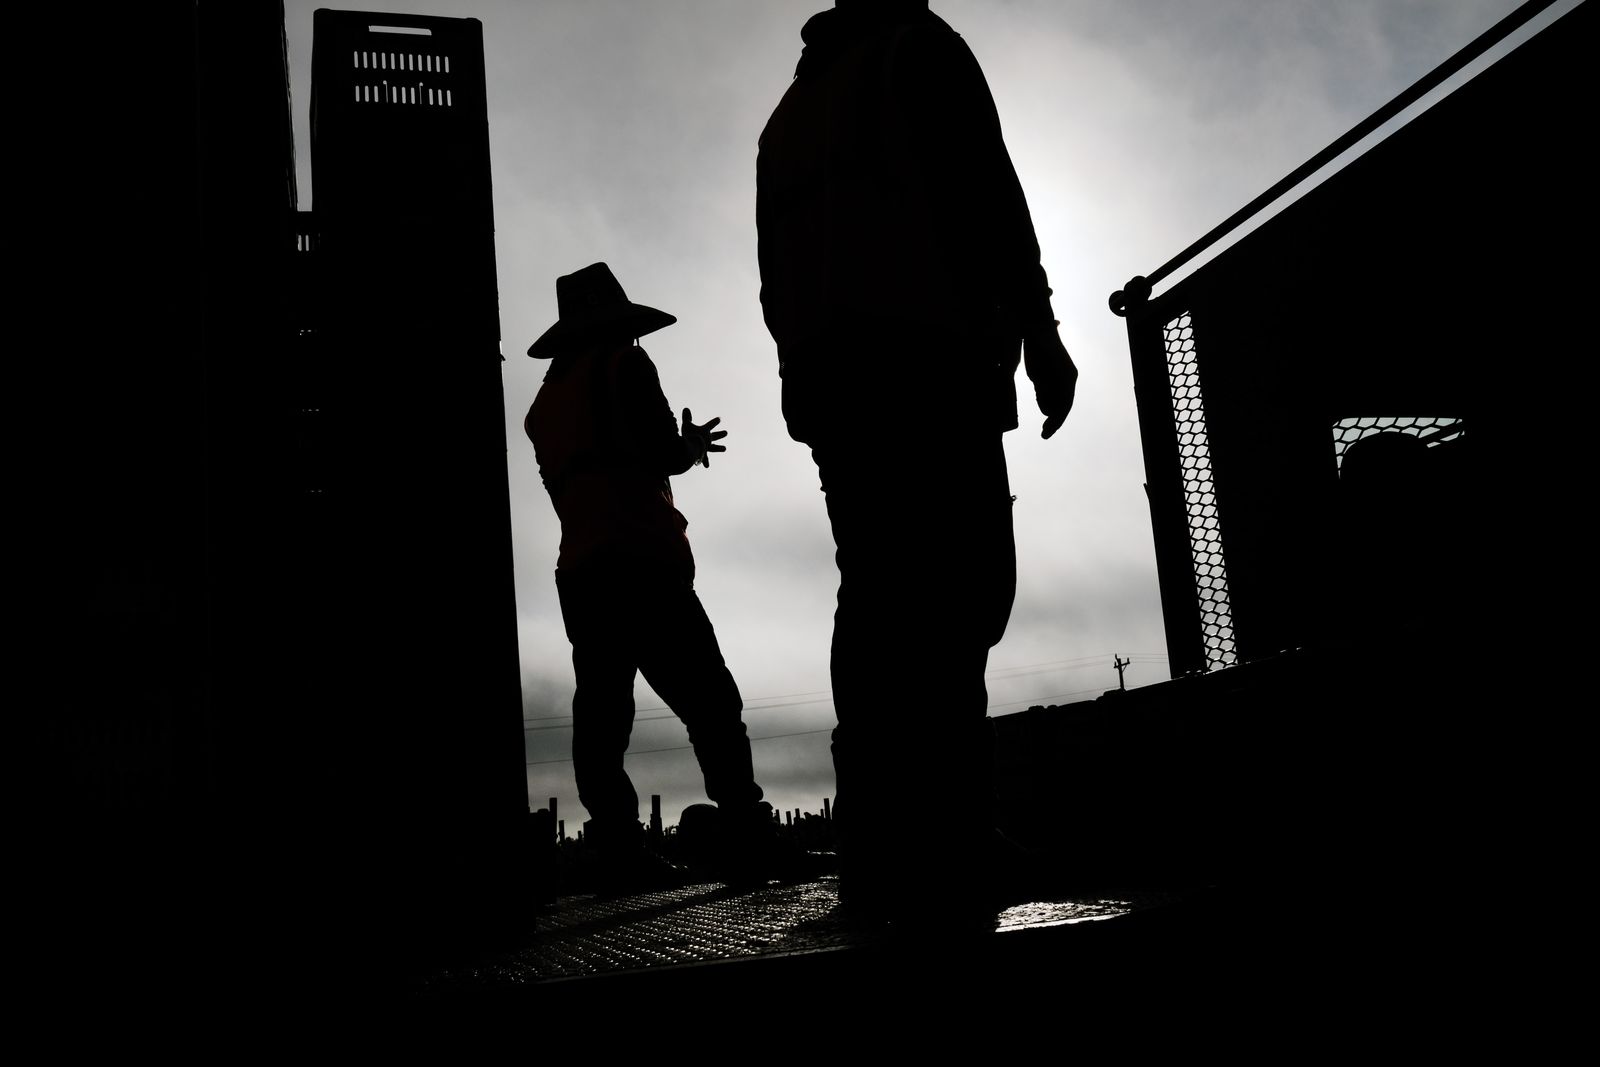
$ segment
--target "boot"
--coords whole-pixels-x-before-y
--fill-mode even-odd
[[[647,846],[645,829],[637,822],[608,825],[589,821],[584,824],[585,855],[579,865],[580,890],[604,896],[626,895],[680,888],[689,883],[688,871],[651,851]]]

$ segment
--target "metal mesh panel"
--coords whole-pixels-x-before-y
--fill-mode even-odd
[[[1397,432],[1422,439],[1425,444],[1431,447],[1459,438],[1466,430],[1462,419],[1447,417],[1383,417],[1370,416],[1341,419],[1333,424],[1333,435],[1337,462],[1341,470],[1346,451],[1351,445],[1365,437],[1384,432]]]
[[[1191,316],[1186,312],[1164,325],[1163,333],[1178,444],[1185,505],[1207,669],[1213,670],[1237,663],[1237,656],[1216,496],[1214,486]]]

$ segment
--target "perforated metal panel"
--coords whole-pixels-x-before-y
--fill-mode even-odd
[[[1163,333],[1182,474],[1182,484],[1202,627],[1207,670],[1214,670],[1237,662],[1217,498],[1214,485],[1191,315],[1186,312],[1166,324]]]
[[[1366,437],[1385,432],[1396,432],[1419,438],[1430,447],[1455,440],[1465,433],[1464,421],[1458,418],[1436,417],[1359,417],[1338,420],[1333,427],[1333,436],[1337,461],[1341,469],[1346,451],[1356,442]]]

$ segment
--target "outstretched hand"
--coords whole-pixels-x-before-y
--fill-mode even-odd
[[[720,417],[713,418],[703,425],[697,425],[693,423],[690,409],[684,408],[682,414],[682,432],[684,437],[693,440],[699,445],[701,454],[696,461],[709,469],[709,452],[726,452],[726,446],[715,443],[728,435],[726,431],[713,431],[720,422]]]
[[[1074,403],[1078,371],[1054,328],[1026,339],[1024,343],[1024,363],[1027,375],[1035,386],[1036,401],[1045,419],[1040,436],[1048,440],[1063,424]]]

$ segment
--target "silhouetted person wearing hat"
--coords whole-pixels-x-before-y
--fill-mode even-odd
[[[784,414],[791,436],[811,447],[826,497],[841,576],[832,649],[833,694],[838,720],[834,742],[844,899],[868,917],[893,918],[918,902],[948,913],[949,893],[979,917],[993,898],[985,876],[993,843],[993,757],[984,680],[988,651],[1003,635],[1014,597],[1015,559],[1008,480],[1001,435],[1018,424],[1014,376],[1020,360],[1034,385],[1047,439],[1060,427],[1072,405],[1077,371],[1059,339],[1033,226],[983,73],[964,41],[920,0],[840,0],[807,22],[796,77],[769,120],[759,144],[757,213],[763,311],[778,350]],[[914,812],[931,804],[951,813],[970,851],[952,857]]]
[[[616,888],[640,887],[671,872],[644,850],[637,795],[623,765],[634,715],[633,682],[638,671],[686,724],[710,796],[731,828],[760,831],[771,817],[754,777],[738,688],[724,662],[714,631],[693,588],[695,569],[682,515],[676,510],[668,480],[723,449],[717,418],[696,426],[685,408],[680,429],[661,390],[655,366],[634,340],[677,321],[665,312],[629,301],[606,264],[598,263],[556,280],[560,320],[530,347],[528,355],[553,361],[524,423],[563,531],[555,576],[575,669],[573,760],[579,799],[590,815],[584,840],[603,860],[603,876]]]

